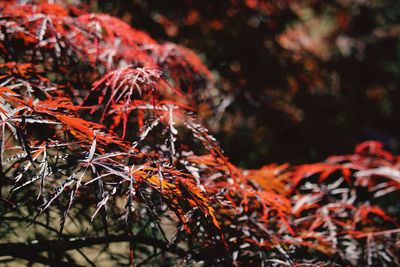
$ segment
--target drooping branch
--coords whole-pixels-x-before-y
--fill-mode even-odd
[[[41,252],[48,251],[53,251],[58,252],[78,249],[95,245],[122,242],[128,242],[130,237],[126,234],[121,234],[119,235],[113,235],[84,238],[72,238],[61,240],[35,240],[27,242],[11,243],[4,243],[0,244],[0,256],[11,256],[26,259],[36,260],[36,255]],[[163,250],[167,250],[180,256],[183,257],[187,255],[186,251],[174,245],[168,246],[166,242],[157,239],[139,235],[134,236],[135,244],[142,244],[157,247]],[[29,254],[25,253],[29,250]]]

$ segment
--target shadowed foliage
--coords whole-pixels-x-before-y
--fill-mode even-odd
[[[329,157],[322,162],[292,166],[288,164],[270,164],[257,169],[243,169],[233,165],[204,125],[200,115],[202,101],[209,99],[216,85],[213,75],[193,50],[173,43],[159,43],[144,32],[133,28],[118,18],[105,14],[92,14],[72,6],[65,7],[54,3],[5,1],[0,3],[0,78],[1,154],[0,199],[0,263],[27,264],[39,263],[52,266],[155,265],[246,266],[377,266],[399,266],[399,207],[395,200],[400,196],[400,157],[385,150],[382,142],[366,141],[357,146],[353,154]]]

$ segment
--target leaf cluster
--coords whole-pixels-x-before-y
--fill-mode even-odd
[[[256,170],[243,170],[230,163],[215,139],[202,124],[193,107],[186,105],[192,93],[212,87],[213,79],[209,71],[193,51],[175,44],[160,44],[145,33],[131,27],[117,18],[104,14],[87,14],[73,8],[66,8],[56,4],[19,3],[15,1],[5,1],[0,4],[0,49],[1,184],[0,226],[2,237],[0,254],[6,262],[11,257],[52,265],[99,264],[99,255],[106,255],[108,261],[114,264],[152,265],[162,260],[166,265],[195,264],[222,266],[250,264],[256,266],[289,266],[380,265],[395,266],[398,262],[398,207],[381,200],[398,197],[400,186],[400,158],[384,150],[381,143],[373,141],[360,144],[352,155],[330,157],[324,162],[298,166],[271,164]],[[119,242],[126,244],[126,250],[113,251],[113,245]],[[32,231],[23,236],[18,230],[28,224]],[[102,247],[95,253],[88,251],[96,245]]]

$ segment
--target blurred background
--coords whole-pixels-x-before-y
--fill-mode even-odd
[[[145,31],[160,42],[175,42],[194,50],[211,70],[217,81],[213,86],[204,87],[197,100],[199,114],[219,141],[226,155],[233,163],[246,168],[256,168],[271,162],[296,164],[319,161],[330,155],[352,153],[354,146],[365,140],[371,139],[383,141],[392,153],[399,153],[400,113],[400,57],[399,35],[400,31],[400,2],[387,0],[217,0],[139,0],[91,1],[87,0],[90,10],[109,13],[120,18],[134,27]]]

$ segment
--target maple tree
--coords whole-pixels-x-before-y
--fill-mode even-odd
[[[98,0],[90,2],[99,10],[118,16],[127,22],[148,32],[158,40],[171,40],[194,49],[203,56],[208,66],[218,75],[216,90],[207,90],[209,110],[202,98],[201,114],[233,163],[245,168],[258,168],[267,162],[289,162],[297,164],[322,160],[330,155],[350,153],[355,144],[371,139],[381,140],[394,153],[399,153],[398,139],[399,125],[393,122],[398,120],[400,95],[396,85],[400,83],[398,39],[400,8],[398,1],[390,0],[381,1],[307,0],[205,0],[201,1],[187,0],[164,1],[160,0],[114,1]]]
[[[18,261],[60,266],[118,264],[152,265],[162,261],[164,265],[195,264],[223,266],[236,265],[287,266],[380,265],[395,266],[399,264],[399,225],[398,206],[390,201],[400,195],[400,158],[384,150],[382,142],[370,141],[358,145],[353,155],[331,156],[323,162],[296,166],[272,164],[253,170],[243,170],[232,164],[195,112],[203,92],[213,86],[214,79],[208,69],[192,50],[173,43],[160,44],[147,34],[110,15],[86,13],[80,9],[48,3],[21,3],[3,0],[0,4],[0,106],[1,126],[0,229],[2,236],[0,247],[0,259],[3,263]]]

